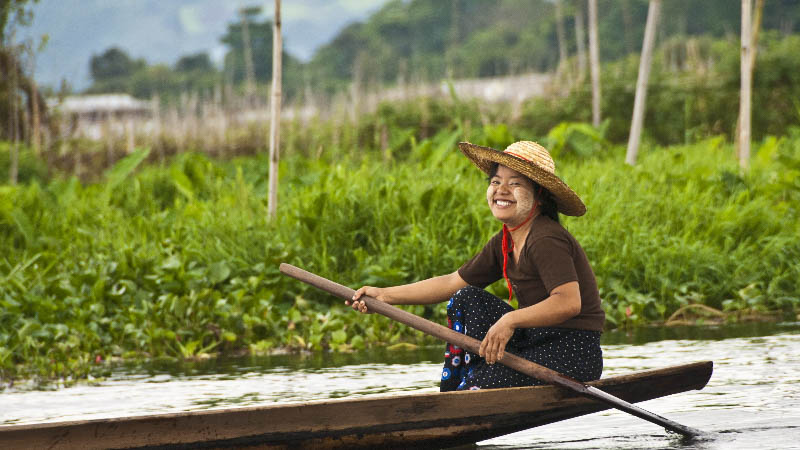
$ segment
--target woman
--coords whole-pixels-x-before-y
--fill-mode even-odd
[[[364,313],[368,312],[365,303],[358,299],[365,294],[390,304],[432,304],[450,299],[448,306],[448,323],[451,328],[481,341],[479,355],[472,354],[452,345],[447,345],[440,391],[537,385],[541,382],[494,362],[502,357],[506,349],[520,356],[581,381],[598,380],[602,371],[602,354],[599,343],[605,317],[601,306],[596,280],[584,251],[570,233],[559,224],[558,213],[576,216],[583,215],[587,209],[579,197],[556,175],[553,161],[546,149],[534,142],[520,141],[501,151],[462,142],[459,147],[469,160],[490,177],[486,198],[492,215],[503,224],[500,232],[493,236],[480,252],[453,273],[405,285],[383,288],[365,286],[359,289],[347,304]],[[515,294],[520,308],[516,309],[482,289],[501,278],[505,278],[509,291],[509,302]]]

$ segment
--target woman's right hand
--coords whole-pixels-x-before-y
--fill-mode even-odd
[[[351,300],[346,300],[345,304],[352,307],[353,309],[362,313],[370,313],[364,301],[359,299],[364,295],[369,296],[381,301],[387,302],[388,298],[385,288],[380,288],[369,286],[364,286],[356,290]]]

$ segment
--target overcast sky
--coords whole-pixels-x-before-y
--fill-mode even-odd
[[[36,59],[36,78],[42,84],[57,87],[63,77],[77,90],[85,89],[90,82],[88,67],[91,56],[98,54],[113,46],[118,46],[136,58],[144,58],[150,63],[174,63],[180,56],[207,50],[214,61],[220,62],[226,48],[218,42],[228,23],[237,19],[237,10],[243,6],[264,6],[265,16],[273,17],[274,1],[194,0],[41,0],[34,8],[34,20],[31,26],[20,30],[19,35],[37,40],[43,35],[48,35],[50,41]],[[310,58],[319,46],[329,41],[346,25],[354,21],[362,21],[384,4],[388,0],[281,0],[284,47],[290,53],[304,61]]]

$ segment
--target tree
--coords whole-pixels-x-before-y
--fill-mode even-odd
[[[232,75],[232,81],[237,84],[247,82],[247,69],[245,43],[245,34],[242,21],[238,21],[229,23],[227,33],[219,40],[229,48],[224,60],[224,72]],[[273,30],[274,24],[269,20],[258,21],[253,11],[248,9],[244,12],[247,18],[247,30],[250,52],[254,55],[268,55],[272,53],[273,43]],[[291,98],[302,90],[303,78],[302,73],[303,67],[299,60],[284,51],[281,56],[282,64],[282,69],[286,75],[287,82],[282,93],[285,98]],[[266,84],[272,79],[273,58],[261,57],[254,57],[252,61],[255,83]]]
[[[137,61],[132,59],[125,51],[117,47],[111,47],[100,55],[93,55],[90,60],[90,72],[91,76],[94,81],[102,81],[130,77],[137,69],[142,68],[147,65],[141,60]]]
[[[229,23],[227,33],[219,40],[230,48],[224,58],[225,70],[232,72],[234,82],[238,83],[247,80],[246,47],[254,55],[262,55],[271,54],[273,42],[272,29],[273,25],[271,21],[257,21],[252,14],[246,14],[244,18],[247,23],[247,32],[248,42],[245,44],[245,33],[242,21]],[[253,60],[253,74],[256,80],[264,83],[271,78],[272,68],[272,58],[259,57]]]
[[[207,52],[201,52],[183,56],[175,63],[175,71],[180,72],[214,72],[214,67]]]
[[[37,89],[32,76],[26,73],[22,58],[23,53],[31,55],[35,52],[31,43],[18,44],[14,42],[15,27],[28,25],[32,18],[31,5],[39,0],[0,0],[0,75],[0,129],[4,138],[13,139],[23,137],[23,121],[25,116],[35,118],[41,115],[41,121],[47,121],[45,100]]]
[[[4,45],[8,36],[8,32],[7,28],[9,24],[15,24],[23,26],[29,24],[33,16],[31,8],[33,3],[37,3],[39,0],[0,0],[0,45]]]
[[[634,108],[631,129],[627,148],[626,161],[629,165],[635,165],[636,162],[644,118],[647,90],[647,86],[649,77],[657,24],[659,19],[661,0],[650,0],[650,3],[641,55],[634,102]]]
[[[244,55],[245,69],[245,91],[248,98],[248,102],[252,101],[252,97],[255,87],[255,74],[254,70],[250,36],[249,31],[249,23],[251,18],[262,12],[260,7],[241,8],[240,11],[242,26],[242,39]]]

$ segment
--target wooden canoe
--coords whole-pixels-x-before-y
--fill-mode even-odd
[[[202,448],[247,447],[270,448],[445,447],[479,441],[607,409],[607,405],[560,387],[540,386],[530,387],[441,393],[409,394],[312,402],[134,417],[26,425],[0,426],[0,448],[19,449],[59,448],[64,449],[125,448]],[[638,402],[704,387],[711,377],[713,362],[707,361],[623,375],[588,383],[629,402]]]

